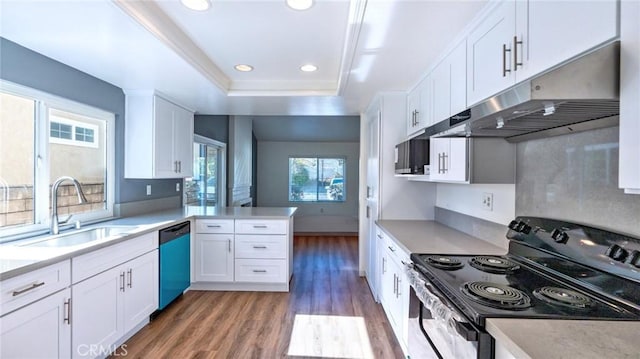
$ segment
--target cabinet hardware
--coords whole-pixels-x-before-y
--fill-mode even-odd
[[[506,44],[503,44],[503,77],[506,77],[506,74],[511,72],[511,70],[506,68],[507,64],[507,52],[511,53],[511,49],[507,49]]]
[[[438,173],[441,174],[442,172],[441,162],[442,154],[440,153],[438,153]]]
[[[132,269],[130,269],[127,271],[128,277],[128,287],[131,288],[132,288]]]
[[[370,208],[368,205],[366,208],[366,218],[370,218]]]
[[[447,154],[443,152],[443,168],[442,172],[443,174],[448,172],[449,170],[449,169],[446,164],[447,162],[446,163],[448,156]]]
[[[386,258],[383,257],[382,260],[382,272],[383,274],[386,273],[385,263],[386,259]]]
[[[268,247],[264,246],[255,246],[254,244],[253,248],[256,249],[265,249]]]
[[[380,239],[384,238],[379,234],[375,235]]]
[[[120,275],[120,289],[123,293],[125,290],[125,272],[121,272]]]
[[[34,283],[23,289],[19,290],[13,291],[12,296],[17,296],[42,286],[46,284],[45,283],[44,281],[40,282]]]
[[[182,173],[181,166],[181,161],[178,161],[178,172],[181,173]]]
[[[265,229],[268,227],[265,225],[254,225],[253,228],[260,229]]]
[[[419,124],[419,111],[417,110],[414,111],[415,115],[414,113],[415,121],[415,126],[418,126]]]
[[[397,292],[397,276],[394,272],[393,276],[394,274],[394,284],[393,293],[396,294]]]
[[[366,197],[369,198],[371,197],[371,187],[369,186],[367,186],[367,190],[366,194],[367,193]]]
[[[177,173],[177,161],[174,161],[174,172]]]
[[[231,254],[231,241],[232,240],[228,239],[228,250]]]
[[[518,41],[518,38],[516,34],[513,39],[514,60],[514,71],[517,71],[518,66],[523,66],[523,62],[518,62],[518,45],[522,46],[523,45],[523,41]]]
[[[63,323],[65,323],[69,325],[71,324],[71,298],[69,298],[64,301],[64,312]]]
[[[396,298],[400,297],[401,293],[400,292],[400,286],[401,280],[399,275],[397,275],[396,278],[397,278],[396,281],[397,282],[396,287],[397,285],[396,292]]]
[[[254,269],[253,272],[256,273],[267,273],[267,271],[265,270],[258,270]]]
[[[395,249],[393,247],[389,246],[388,245],[389,250],[392,250],[390,251],[395,252]]]
[[[208,228],[221,228],[221,225],[207,225]]]

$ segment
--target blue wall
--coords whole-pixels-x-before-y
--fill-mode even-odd
[[[115,202],[122,203],[175,196],[182,194],[175,191],[175,183],[182,180],[173,179],[165,180],[138,180],[124,179],[124,130],[125,96],[122,89],[78,70],[28,49],[6,39],[0,37],[0,78],[15,83],[88,105],[114,113],[116,117],[115,131],[116,135]],[[146,196],[146,184],[152,184],[152,196]]]

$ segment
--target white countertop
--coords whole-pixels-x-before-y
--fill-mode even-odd
[[[534,358],[554,359],[567,358],[595,359],[610,358],[640,358],[640,322],[616,321],[557,320],[540,319],[487,319],[486,324],[487,331],[515,357],[519,359]]]
[[[394,238],[398,244],[404,248],[405,252],[410,253],[435,254],[452,254],[503,255],[507,249],[501,248],[481,239],[466,234],[446,226],[434,221],[416,220],[380,220],[376,222],[381,229],[388,235]]]
[[[105,226],[137,226],[138,228],[125,235],[86,243],[78,245],[63,247],[20,247],[27,241],[32,241],[36,237],[0,245],[0,281],[86,253],[121,242],[146,233],[159,230],[185,220],[204,218],[266,219],[287,219],[295,214],[297,207],[234,207],[222,208],[198,206],[187,206],[187,207],[155,212],[129,217],[110,220],[88,226],[86,228]],[[43,240],[49,235],[42,235]],[[62,232],[63,235],[71,232]]]

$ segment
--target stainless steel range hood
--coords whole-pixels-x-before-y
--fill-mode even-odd
[[[475,105],[464,113],[441,122],[429,129],[425,135],[437,135],[441,137],[504,137],[507,141],[515,142],[617,125],[619,112],[619,42],[616,41],[538,76],[519,84],[504,92]]]

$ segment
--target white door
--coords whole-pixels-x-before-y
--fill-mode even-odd
[[[450,142],[449,138],[430,138],[430,178],[433,180],[447,180],[446,170],[449,166],[448,159],[449,148]]]
[[[380,112],[376,111],[369,119],[368,126],[369,124],[369,143],[367,163],[367,196],[366,203],[367,207],[366,211],[367,229],[366,243],[367,259],[367,280],[374,297],[377,299],[379,295],[379,289],[377,263],[376,229],[375,222],[378,218],[379,178],[379,157],[380,135]]]
[[[173,116],[175,105],[157,96],[154,96],[154,143],[153,147],[154,151],[154,167],[155,177],[160,178],[175,178],[179,177],[176,171],[177,169],[174,157],[174,123]]]
[[[198,233],[196,239],[196,281],[211,282],[230,282],[234,281],[234,255],[233,234],[204,234]]]
[[[92,358],[101,354],[105,355],[113,350],[113,345],[124,333],[123,319],[122,315],[123,297],[125,286],[125,273],[121,267],[116,267],[72,286],[72,358]]]
[[[515,0],[507,0],[500,3],[469,35],[467,39],[467,95],[468,105],[472,105],[497,93],[514,84],[515,80],[512,69],[512,44],[515,31]]]
[[[515,69],[516,81],[521,81],[580,54],[594,47],[618,36],[618,0],[584,1],[518,1],[516,4],[518,16],[516,26],[517,41],[522,41],[517,48],[516,61],[523,64]]]
[[[176,107],[174,111],[174,160],[178,161],[178,171],[180,177],[191,177],[193,173],[193,120],[193,113],[179,107]]]
[[[420,110],[421,106],[420,103],[421,99],[420,96],[420,92],[418,88],[416,88],[408,95],[407,100],[407,136],[411,135],[420,129]]]
[[[125,278],[126,282],[124,296],[124,329],[125,333],[129,331],[144,320],[158,308],[158,297],[159,293],[158,284],[158,250],[154,250],[142,256],[125,263],[122,267],[125,271]]]
[[[69,358],[71,354],[71,327],[68,321],[68,304],[71,297],[71,291],[66,289],[29,305],[12,313],[0,318],[0,358],[7,359],[42,358]]]
[[[451,86],[450,71],[450,64],[448,56],[435,68],[431,74],[433,93],[433,118],[436,124],[437,123],[450,117]]]
[[[451,138],[450,140],[446,178],[449,181],[457,181],[464,182],[468,180],[467,176],[468,174],[468,147],[469,139],[465,138]]]
[[[466,47],[466,41],[463,41],[453,50],[449,56],[451,74],[450,79],[451,84],[450,87],[450,117],[464,111],[467,107],[467,88]]]

